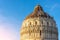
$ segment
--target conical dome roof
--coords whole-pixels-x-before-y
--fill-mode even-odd
[[[37,5],[34,9],[34,10],[31,14],[26,17],[26,19],[30,18],[39,17],[45,17],[48,18],[46,17],[53,18],[51,17],[46,13],[45,13],[40,5]]]

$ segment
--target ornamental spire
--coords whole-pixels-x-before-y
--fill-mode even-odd
[[[34,10],[35,12],[42,11],[43,11],[42,7],[39,5],[37,5]]]
[[[34,10],[31,14],[26,17],[26,19],[30,18],[39,17],[43,17],[48,18],[46,17],[51,18],[47,13],[43,11],[42,7],[39,5],[37,5],[34,9]]]

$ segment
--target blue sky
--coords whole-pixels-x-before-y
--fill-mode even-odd
[[[41,5],[44,11],[48,13],[53,17],[54,17],[55,20],[58,28],[59,36],[59,40],[60,40],[60,26],[59,28],[60,24],[60,0],[0,0],[0,40],[19,40],[20,39],[19,32],[22,22],[28,14],[29,14],[33,11],[35,6],[39,4]]]

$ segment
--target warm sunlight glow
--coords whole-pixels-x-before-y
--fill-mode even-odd
[[[12,33],[11,33],[7,30],[3,28],[0,28],[0,40],[14,40],[13,37]]]
[[[18,40],[18,36],[17,38],[18,34],[18,33],[15,28],[12,28],[16,26],[14,25],[8,21],[9,20],[5,17],[0,15],[0,40]]]

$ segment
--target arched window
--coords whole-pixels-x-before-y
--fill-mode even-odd
[[[31,26],[31,21],[30,24]]]
[[[37,24],[37,21],[35,21],[35,24]]]
[[[48,27],[49,26],[49,22],[47,22]]]
[[[51,22],[49,22],[49,26],[51,26]]]
[[[41,35],[41,29],[40,31],[40,37]]]
[[[43,25],[43,21],[41,21],[42,23]]]

